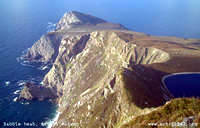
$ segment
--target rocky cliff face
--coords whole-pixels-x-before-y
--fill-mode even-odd
[[[126,28],[120,24],[116,24],[110,23],[99,18],[87,14],[79,13],[81,12],[71,11],[73,12],[66,13],[60,20],[56,25],[56,30],[48,33],[42,36],[28,51],[23,57],[25,59],[32,62],[42,62],[46,63],[50,62],[54,62],[58,54],[58,49],[60,45],[62,39],[65,38],[70,35],[80,35],[84,33],[89,33],[96,30],[126,30]]]
[[[58,23],[56,27],[57,30],[62,29],[60,30],[64,29],[68,29],[74,26],[81,25],[94,25],[102,23],[106,23],[107,22],[99,18],[89,15],[85,14],[75,11],[71,11],[71,12],[64,14],[64,15]]]
[[[47,85],[52,87],[56,87],[61,97],[58,102],[59,106],[59,111],[64,112],[60,115],[65,119],[60,118],[61,122],[67,122],[71,124],[78,123],[80,127],[92,127],[96,126],[101,127],[105,126],[110,127],[114,125],[121,120],[127,118],[132,114],[140,114],[143,108],[147,106],[151,107],[161,105],[172,97],[167,90],[162,90],[161,81],[157,82],[154,86],[147,85],[142,82],[140,87],[131,87],[131,83],[134,83],[134,80],[128,81],[132,76],[139,75],[135,78],[137,82],[137,77],[141,77],[145,81],[151,83],[151,79],[158,79],[149,74],[145,75],[145,68],[135,65],[158,63],[165,62],[170,59],[170,55],[164,51],[151,47],[145,47],[128,42],[127,42],[120,38],[117,32],[107,31],[102,31],[100,32],[94,32],[88,35],[79,36],[75,36],[63,40],[59,49],[60,54],[56,60],[53,67],[45,77],[43,82]],[[137,71],[132,71],[134,66],[137,67]],[[151,71],[153,74],[157,71]],[[76,117],[78,112],[80,116]],[[151,95],[153,94],[158,94],[155,96]],[[106,124],[108,120],[110,124]],[[147,76],[146,81],[144,76]],[[140,99],[135,98],[140,96]],[[151,93],[148,92],[150,88]],[[93,122],[92,120],[97,120]]]
[[[45,77],[43,83],[47,85],[53,87],[57,87],[58,93],[63,94],[64,87],[71,90],[68,84],[70,84],[73,88],[73,81],[77,82],[77,80],[82,74],[83,71],[85,75],[81,78],[80,83],[77,83],[78,85],[82,83],[87,83],[89,79],[86,74],[96,77],[96,81],[91,78],[94,82],[98,81],[103,74],[104,76],[108,72],[108,77],[112,78],[120,68],[126,68],[131,65],[138,64],[148,64],[161,62],[166,61],[170,58],[169,54],[161,50],[155,48],[149,47],[142,47],[127,43],[123,40],[119,38],[115,32],[107,32],[104,31],[100,32],[94,32],[90,34],[79,36],[72,36],[62,40],[59,49],[59,54],[55,61],[54,65],[49,72]],[[66,81],[68,86],[61,86],[66,84],[65,83]],[[90,69],[90,72],[85,72]],[[64,97],[69,97],[68,95]],[[84,87],[87,88],[89,87]]]
[[[34,62],[42,62],[46,63],[51,61],[52,63],[53,61],[56,57],[58,53],[58,50],[57,50],[60,44],[60,43],[62,36],[62,35],[58,33],[53,32],[42,36],[28,51],[24,57],[24,59]]]
[[[71,12],[62,18],[55,32],[46,35],[53,34],[53,38],[42,37],[27,53],[27,58],[37,59],[44,62],[53,61],[53,66],[44,78],[42,89],[51,92],[42,96],[42,99],[56,98],[60,114],[59,118],[53,127],[60,128],[64,127],[97,128],[120,128],[138,116],[144,115],[156,111],[157,107],[163,105],[173,97],[162,82],[162,77],[170,73],[181,71],[200,71],[199,67],[190,67],[193,63],[200,64],[199,58],[200,52],[197,46],[189,45],[199,40],[187,40],[175,38],[155,37],[126,30],[118,25],[107,23],[103,20],[76,12]],[[34,95],[32,86],[26,86],[21,94],[21,98],[30,99],[41,97]],[[37,94],[45,93],[36,88]],[[87,25],[87,31],[84,29]],[[135,127],[133,123],[131,127]],[[191,61],[184,60],[190,59]]]

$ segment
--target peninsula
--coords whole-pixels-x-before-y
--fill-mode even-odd
[[[19,99],[33,100],[34,99],[38,100],[51,99],[55,100],[58,105],[59,117],[52,127],[55,128],[69,128],[73,127],[82,128],[138,128],[151,127],[148,123],[180,122],[191,119],[188,117],[195,117],[191,122],[198,123],[200,119],[200,100],[196,98],[181,98],[175,99],[162,82],[162,78],[173,73],[186,72],[200,72],[200,40],[196,39],[186,39],[174,37],[157,37],[142,33],[134,32],[119,24],[111,23],[96,17],[78,12],[74,11],[65,14],[56,25],[56,29],[42,36],[28,51],[24,58],[29,61],[35,62],[52,63],[52,67],[43,80],[41,85],[35,85],[27,84],[21,92]]]

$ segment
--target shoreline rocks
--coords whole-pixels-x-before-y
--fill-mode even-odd
[[[49,88],[39,85],[35,85],[31,83],[26,83],[24,86],[23,90],[20,93],[20,95],[18,99],[21,100],[23,99],[28,100],[37,100],[42,101],[48,99],[53,99],[57,98],[57,94],[56,96],[54,91],[56,91]]]

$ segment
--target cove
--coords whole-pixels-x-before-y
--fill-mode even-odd
[[[184,97],[200,97],[200,73],[193,73],[187,72],[185,73],[177,73],[169,75],[163,77],[163,83],[168,89],[175,98]]]

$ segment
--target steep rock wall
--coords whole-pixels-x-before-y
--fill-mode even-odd
[[[169,54],[156,48],[150,47],[144,47],[129,43],[120,38],[115,32],[103,31],[99,32],[93,32],[89,34],[81,36],[72,36],[62,40],[59,49],[59,53],[52,68],[45,77],[43,82],[45,86],[56,89],[60,97],[58,100],[59,108],[61,115],[58,122],[67,122],[71,124],[78,123],[81,127],[94,127],[95,125],[99,127],[109,125],[109,127],[114,127],[118,122],[122,122],[123,118],[128,118],[129,114],[136,115],[142,113],[142,105],[138,105],[134,99],[134,101],[130,100],[127,92],[125,88],[125,82],[119,77],[118,72],[124,68],[134,68],[135,65],[158,63],[167,62],[170,58]],[[149,107],[153,107],[161,104],[168,100],[166,97],[171,97],[168,91],[163,92],[161,86],[160,88],[161,83],[156,83],[156,87],[151,89],[152,94],[158,93],[159,91],[164,94],[159,94],[158,99],[153,97],[149,99]],[[141,69],[134,73],[128,76],[137,78],[137,75],[145,75],[142,68],[136,68]],[[94,112],[92,113],[87,109],[99,109],[98,113]],[[145,82],[141,84],[140,91],[147,86]],[[91,122],[95,116],[99,120]],[[80,111],[81,116],[77,115],[76,111]],[[147,89],[143,94],[150,93]],[[156,105],[154,100],[158,100]],[[115,110],[114,113],[110,110]],[[102,113],[105,116],[101,117]],[[57,126],[62,127],[62,124]],[[91,123],[91,126],[87,125]],[[86,115],[87,119],[84,118]]]
[[[53,33],[49,33],[45,35],[44,35],[31,47],[23,57],[28,60],[34,62],[43,62],[45,63],[50,62],[54,62],[54,61],[57,56],[58,52],[58,48],[60,44],[61,38],[62,40],[62,35],[58,33],[52,32]]]

